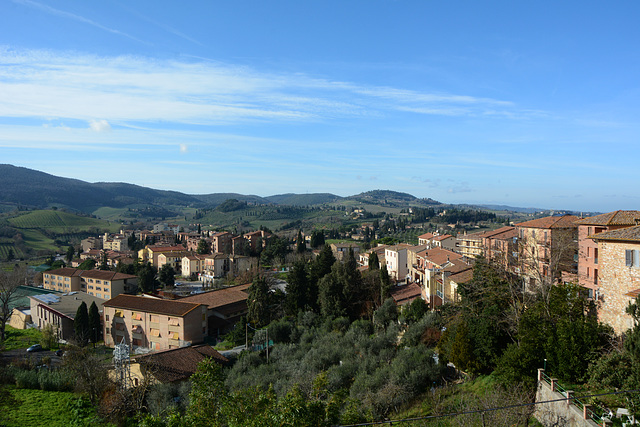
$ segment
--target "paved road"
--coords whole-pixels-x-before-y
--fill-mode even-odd
[[[11,362],[11,361],[16,359],[21,360],[32,360],[36,365],[41,364],[42,359],[46,356],[51,357],[51,365],[60,365],[62,362],[62,357],[56,356],[54,351],[49,351],[27,352],[25,347],[24,349],[19,349],[11,350],[0,352],[0,357],[5,361]]]

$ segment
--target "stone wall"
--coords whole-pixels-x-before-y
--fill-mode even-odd
[[[601,241],[599,245],[599,262],[600,268],[598,272],[600,289],[599,296],[600,303],[599,320],[612,326],[616,333],[620,334],[632,327],[632,319],[626,312],[626,308],[632,299],[624,294],[640,288],[640,268],[634,267],[626,267],[625,262],[625,249],[636,250],[640,249],[640,244],[624,242],[611,242]]]
[[[533,416],[545,427],[558,426],[593,427],[598,427],[598,424],[589,419],[585,419],[584,413],[569,400],[566,395],[560,393],[552,390],[552,386],[543,380],[539,380],[536,396],[536,402],[549,401],[558,400],[554,402],[536,404]],[[572,392],[568,392],[570,397]]]

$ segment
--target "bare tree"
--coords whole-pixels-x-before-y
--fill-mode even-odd
[[[0,269],[0,342],[4,342],[5,338],[5,327],[10,318],[12,310],[11,304],[14,300],[19,287],[24,281],[26,276],[25,267],[16,267],[13,271],[9,272]]]
[[[570,228],[555,230],[552,235],[550,229],[548,237],[546,230],[543,236],[539,231],[538,236],[531,232],[527,233],[518,240],[519,251],[517,272],[523,280],[523,287],[526,291],[539,294],[548,306],[548,298],[551,287],[558,283],[562,277],[562,272],[575,273],[576,267],[575,256],[578,252],[577,237],[577,229]]]

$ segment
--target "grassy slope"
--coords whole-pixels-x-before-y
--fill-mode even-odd
[[[7,388],[16,402],[3,408],[0,417],[0,422],[2,425],[23,427],[27,426],[44,425],[51,427],[59,426],[62,427],[73,425],[74,421],[72,412],[69,409],[69,404],[78,398],[76,395],[70,392],[60,392],[36,390],[24,389],[19,389],[12,386]]]
[[[42,335],[41,331],[38,329],[32,329],[20,330],[7,325],[5,332],[5,340],[2,347],[2,350],[10,350],[24,348],[28,347],[39,342]]]

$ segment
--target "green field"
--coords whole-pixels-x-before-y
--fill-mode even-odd
[[[18,229],[47,229],[52,231],[61,233],[73,231],[74,232],[86,231],[92,228],[108,228],[117,231],[118,224],[111,224],[106,221],[88,217],[79,216],[65,212],[50,210],[37,210],[13,217],[8,219],[8,222]]]
[[[8,260],[9,250],[13,251],[14,258],[23,258],[64,251],[69,242],[78,244],[80,240],[90,235],[97,235],[105,231],[116,232],[121,228],[119,224],[98,219],[55,210],[38,210],[27,212],[13,212],[0,218],[0,226],[3,230],[3,234],[0,238],[0,261]],[[21,236],[24,244],[16,244],[15,236]]]

